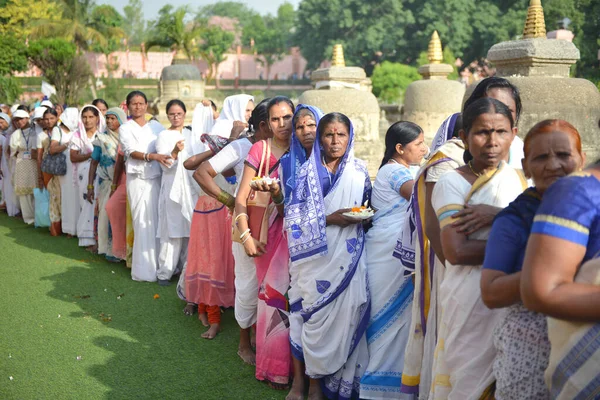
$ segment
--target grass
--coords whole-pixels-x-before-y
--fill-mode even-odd
[[[0,217],[0,294],[0,399],[283,399],[286,393],[274,391],[254,378],[254,368],[243,364],[236,355],[239,332],[232,311],[228,310],[223,317],[223,332],[211,342],[199,336],[204,329],[196,317],[185,317],[182,312],[184,304],[176,295],[174,286],[160,287],[155,283],[134,282],[124,264],[112,264],[78,247],[76,238],[50,237],[47,229],[27,227],[21,220],[9,217],[2,213]]]

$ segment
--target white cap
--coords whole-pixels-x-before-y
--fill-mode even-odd
[[[40,105],[41,106],[50,108],[54,108],[54,106],[52,102],[48,100],[45,100],[41,102]]]
[[[12,115],[13,114],[17,111],[17,110],[19,106],[19,104],[14,104],[15,105],[11,106],[10,110]]]
[[[46,107],[37,107],[36,109],[35,107],[34,113],[32,119],[35,120],[43,118],[44,113],[48,110],[47,109]]]
[[[19,109],[13,113],[13,119],[22,118],[28,118],[30,117],[28,113],[26,111]]]

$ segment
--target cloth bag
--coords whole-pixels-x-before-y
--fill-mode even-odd
[[[264,192],[251,189],[247,201],[248,226],[251,232],[251,236],[266,246],[268,239],[269,215],[269,206],[271,198],[270,192]],[[269,177],[271,149],[271,138],[265,142],[262,150],[261,161],[257,173],[257,177]],[[241,233],[238,228],[234,218],[233,218],[232,241],[241,243],[240,237]]]
[[[34,222],[36,227],[49,227],[51,223],[49,213],[49,192],[45,189],[34,188],[33,191],[34,196],[35,218]]]
[[[66,155],[62,152],[55,154],[51,154],[48,152],[42,161],[41,166],[41,171],[48,174],[61,176],[66,175],[67,166],[66,159]],[[62,142],[62,130],[60,133]]]

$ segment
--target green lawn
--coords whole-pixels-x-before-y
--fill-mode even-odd
[[[254,368],[243,364],[236,354],[239,333],[231,309],[224,314],[222,333],[212,342],[199,337],[204,330],[196,316],[186,318],[182,312],[183,304],[177,297],[174,286],[160,287],[154,283],[133,282],[124,264],[112,264],[79,248],[75,238],[50,237],[47,229],[28,227],[20,220],[8,217],[2,212],[0,221],[0,399],[284,399],[285,393],[275,391],[254,379]],[[159,293],[160,299],[152,298]]]

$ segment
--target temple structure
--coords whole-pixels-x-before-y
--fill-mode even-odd
[[[564,40],[547,39],[541,0],[531,0],[525,25],[522,40],[503,42],[495,45],[488,51],[488,59],[495,64],[498,76],[506,77],[520,89],[523,106],[523,112],[518,125],[520,136],[524,136],[536,123],[545,119],[563,119],[574,125],[578,129],[589,162],[596,161],[600,156],[600,94],[594,84],[588,80],[570,77],[570,67],[580,59],[580,52],[572,42]]]
[[[371,92],[371,82],[363,68],[357,67],[346,67],[342,45],[337,43],[333,48],[332,67],[315,70],[311,75],[311,79],[314,89],[306,91],[299,97],[299,103],[309,104],[318,107],[325,113],[337,111],[347,115],[353,123],[355,135],[355,153],[357,157],[366,161],[372,178],[376,175],[384,150],[383,140],[380,136],[379,124],[380,118],[380,111],[377,99]]]
[[[462,101],[465,92],[465,88],[460,82],[447,79],[448,75],[453,72],[453,66],[443,63],[443,53],[441,41],[437,31],[434,30],[428,48],[428,59],[429,63],[419,68],[419,73],[423,76],[423,80],[415,81],[408,86],[405,95],[403,108],[401,112],[402,119],[416,123],[422,128],[425,134],[425,143],[430,144],[443,121],[452,114],[461,111]]]

